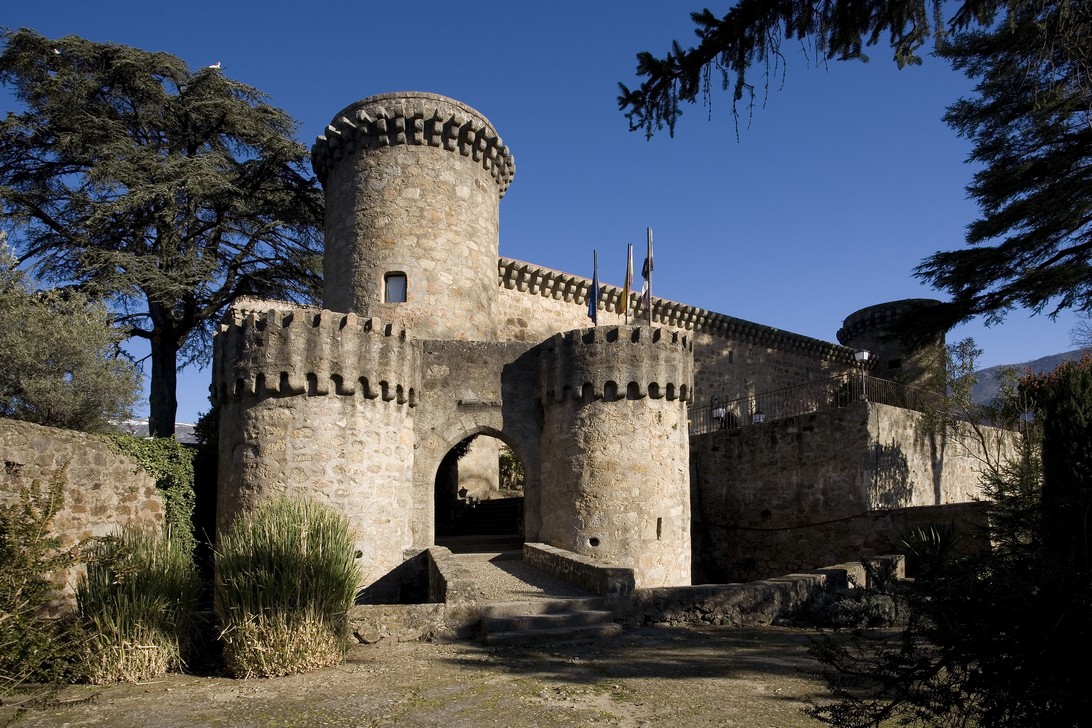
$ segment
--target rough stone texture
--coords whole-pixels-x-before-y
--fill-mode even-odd
[[[350,632],[356,641],[363,644],[373,644],[383,640],[391,640],[401,642],[425,640],[430,641],[454,636],[454,631],[446,624],[446,605],[438,603],[399,605],[357,605],[350,609],[348,616]]]
[[[543,409],[542,449],[551,456],[542,459],[541,541],[606,563],[634,568],[637,588],[690,583],[690,518],[688,456],[687,398],[691,390],[690,343],[685,335],[665,329],[641,327],[599,327],[555,336],[541,346],[538,393]],[[656,448],[634,447],[630,436],[636,433]]]
[[[401,564],[404,550],[412,545],[413,410],[417,389],[416,346],[400,331],[383,323],[325,311],[271,309],[262,314],[233,308],[233,319],[221,326],[214,363],[214,385],[221,408],[220,465],[217,516],[218,529],[226,529],[237,513],[278,495],[307,495],[342,509],[355,530],[367,585]]]
[[[467,498],[486,499],[499,496],[499,463],[500,441],[493,437],[483,436],[474,439],[468,451],[458,462],[458,482],[460,491],[465,490]]]
[[[970,501],[983,496],[978,486],[981,452],[971,449],[968,434],[947,438],[926,433],[919,413],[869,402],[849,407],[691,438],[691,451],[694,482],[696,560],[701,581],[749,580],[773,573],[785,573],[887,552],[897,544],[899,530],[912,523],[953,520],[967,524],[981,521],[980,509]],[[993,447],[1004,447],[1007,438],[1003,432],[987,431]]]
[[[635,587],[634,569],[606,564],[589,557],[545,544],[524,543],[523,560],[538,569],[577,585],[596,595],[607,597],[613,602],[634,593]]]
[[[515,170],[510,155],[485,117],[463,103],[432,94],[408,93],[374,96],[342,109],[315,146],[315,167],[327,193],[324,306],[331,309],[397,320],[419,338],[494,339],[493,308],[496,287],[493,271],[498,251],[498,204]],[[407,300],[403,303],[384,303],[384,279],[388,273],[403,273],[407,279]]]
[[[0,418],[0,507],[11,508],[19,501],[19,491],[37,479],[46,493],[50,484],[63,473],[66,484],[63,491],[64,503],[53,520],[52,531],[61,537],[62,548],[70,548],[88,539],[110,535],[126,524],[162,526],[165,518],[164,501],[152,477],[130,458],[111,449],[105,442],[93,435]],[[60,589],[56,600],[49,607],[49,616],[55,616],[75,605],[73,588],[80,568],[76,567],[54,577]]]

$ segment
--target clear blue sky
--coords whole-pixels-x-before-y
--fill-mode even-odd
[[[279,0],[161,3],[120,0],[8,3],[0,18],[4,27],[30,27],[51,38],[71,34],[177,54],[195,68],[220,61],[226,75],[260,88],[299,122],[299,138],[309,145],[337,111],[357,99],[383,92],[414,90],[444,94],[468,103],[489,118],[515,155],[517,175],[501,206],[501,254],[590,277],[593,247],[599,250],[602,282],[621,284],[627,242],[642,250],[646,226],[655,229],[656,295],[830,341],[848,313],[872,304],[906,297],[940,297],[911,276],[912,269],[929,253],[962,245],[964,228],[977,211],[964,192],[973,170],[963,162],[970,148],[940,121],[945,106],[970,90],[969,82],[932,58],[921,67],[897,71],[885,47],[874,48],[872,63],[837,63],[817,68],[806,53],[789,47],[787,77],[773,79],[768,99],[742,127],[737,141],[727,95],[714,94],[712,113],[700,106],[687,107],[675,138],[630,133],[616,103],[618,81],[635,85],[635,53],[645,49],[661,54],[674,38],[691,46],[689,11],[710,4],[640,0],[553,1],[489,0],[467,4],[425,0],[413,3],[339,2],[304,5]],[[965,325],[948,336],[950,341],[972,335],[984,351],[982,366],[1023,361],[1071,349],[1072,314],[1054,321],[1017,311],[1001,326]],[[181,376],[179,421],[190,421],[207,408],[208,371],[187,371]],[[0,94],[0,114],[13,108],[11,98]],[[721,13],[730,3],[712,2],[711,9]]]

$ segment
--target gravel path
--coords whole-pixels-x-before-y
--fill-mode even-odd
[[[516,554],[506,553],[496,554],[459,554],[458,558],[474,580],[481,601],[494,602],[524,601],[551,598],[568,598],[591,597],[595,595],[525,564]]]

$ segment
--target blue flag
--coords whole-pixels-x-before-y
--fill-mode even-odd
[[[600,289],[598,277],[598,264],[597,251],[593,251],[593,277],[588,296],[588,315],[594,324],[597,324],[597,314],[600,295]]]

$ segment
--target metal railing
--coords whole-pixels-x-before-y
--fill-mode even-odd
[[[937,393],[853,372],[723,402],[715,397],[707,403],[689,408],[689,426],[691,435],[697,435],[837,408],[864,401],[922,411],[931,406],[939,406],[944,399]]]

